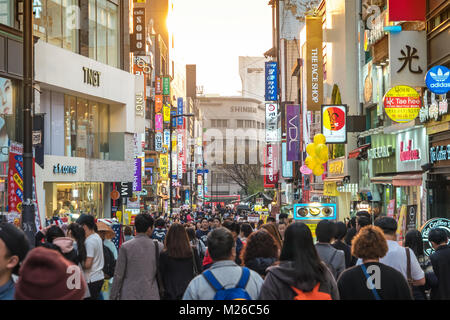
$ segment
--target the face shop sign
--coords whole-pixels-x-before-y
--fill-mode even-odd
[[[59,164],[57,164],[53,166],[53,173],[56,174],[76,174],[77,172],[77,166],[66,166]]]
[[[446,146],[439,146],[431,147],[430,150],[430,162],[433,163],[440,161],[449,160],[450,158],[450,144]]]

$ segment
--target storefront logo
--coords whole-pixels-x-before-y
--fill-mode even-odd
[[[402,57],[398,58],[399,61],[403,61],[403,64],[399,70],[397,70],[397,73],[401,72],[408,64],[409,71],[412,73],[419,74],[423,73],[423,71],[419,65],[415,71],[412,66],[413,59],[419,59],[419,57],[417,54],[418,51],[417,48],[406,45],[406,54],[403,48],[400,52],[402,56]]]
[[[400,144],[400,161],[411,161],[420,160],[420,153],[418,149],[412,150],[412,140],[408,140],[408,145],[407,149],[404,150],[404,144],[403,140]]]
[[[447,67],[443,66],[435,66],[429,70],[426,76],[426,84],[430,91],[436,94],[446,94],[450,89],[450,71]]]
[[[393,155],[394,149],[391,144],[387,146],[383,146],[374,148],[368,150],[368,158],[371,159],[376,159],[389,157]]]
[[[143,92],[140,92],[135,94],[135,101],[136,115],[139,116],[143,117],[144,115],[144,96]]]
[[[83,67],[84,75],[84,83],[91,85],[95,87],[99,87],[100,85],[100,74],[102,74],[98,71],[93,70],[86,67]]]
[[[77,166],[64,166],[60,164],[58,164],[53,166],[53,173],[56,174],[76,174],[77,172]]]
[[[434,163],[438,161],[442,161],[450,159],[450,144],[446,146],[441,146],[431,147],[430,150],[430,159],[431,163]]]

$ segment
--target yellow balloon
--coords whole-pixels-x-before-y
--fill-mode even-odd
[[[329,159],[329,157],[328,153],[329,152],[325,153],[319,158],[322,164],[326,163]]]
[[[305,165],[312,170],[313,167],[314,169],[314,166],[313,157],[311,156],[307,156],[305,160]]]
[[[313,170],[313,174],[316,176],[319,176],[323,174],[324,173],[324,169],[323,165],[319,164],[321,165],[317,165]]]
[[[315,154],[315,150],[316,146],[314,143],[309,143],[306,148],[307,153],[312,156]]]
[[[319,158],[321,158],[321,155],[325,154],[325,151],[327,154],[328,150],[328,149],[326,145],[324,144],[320,144],[316,145],[315,151],[315,155]]]
[[[326,143],[326,139],[324,135],[320,133],[314,136],[314,143],[318,145],[319,144],[324,144]]]

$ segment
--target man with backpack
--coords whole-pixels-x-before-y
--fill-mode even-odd
[[[98,300],[104,280],[103,266],[104,266],[103,243],[101,237],[96,232],[96,226],[94,217],[87,214],[83,214],[75,221],[82,226],[85,231],[86,238],[85,243],[87,257],[84,263],[83,267],[85,278],[89,289],[90,297],[85,300]]]
[[[331,244],[331,242],[334,238],[336,233],[336,226],[334,222],[327,220],[323,220],[318,223],[316,230],[316,234],[318,243],[315,246],[318,254],[320,258],[328,267],[330,271],[333,275],[336,280],[339,276],[345,269],[345,254],[342,250],[338,250],[334,248]]]
[[[193,279],[184,293],[183,300],[256,300],[259,295],[263,280],[259,274],[245,267],[238,266],[235,262],[235,241],[232,233],[227,229],[222,227],[213,230],[208,236],[207,241],[209,254],[213,261],[212,266],[201,274]]]

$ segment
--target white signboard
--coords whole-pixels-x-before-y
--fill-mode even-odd
[[[278,104],[276,103],[266,103],[266,142],[276,142],[280,141],[278,126]]]
[[[398,133],[396,139],[396,158],[397,172],[423,171],[422,170],[421,166],[428,163],[428,137],[426,133],[426,128],[419,128],[404,132]]]
[[[407,85],[411,87],[424,87],[424,81],[427,71],[427,48],[426,31],[403,31],[399,33],[389,33],[389,52],[390,62],[389,60],[390,69],[391,87],[399,85]]]

